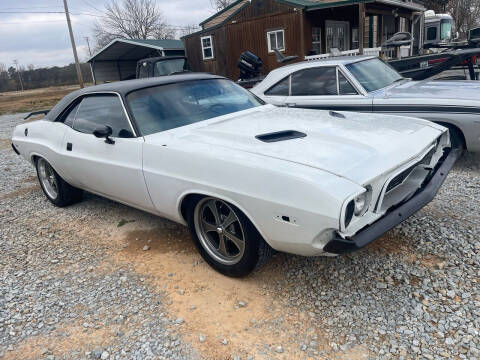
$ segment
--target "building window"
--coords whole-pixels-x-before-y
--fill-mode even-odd
[[[354,49],[358,49],[359,47],[359,29],[357,28],[353,28],[352,31],[352,48]]]
[[[429,27],[427,30],[427,41],[435,41],[437,37],[437,28],[435,27]]]
[[[278,49],[280,51],[284,51],[285,49],[284,36],[284,30],[274,30],[276,31],[271,31],[267,32],[268,52],[270,53],[274,51],[274,49]]]
[[[214,53],[212,36],[211,35],[202,37],[201,38],[202,52],[203,60],[213,59],[214,57]]]
[[[321,44],[321,28],[319,27],[312,27],[312,50],[313,54],[317,55],[322,53]]]

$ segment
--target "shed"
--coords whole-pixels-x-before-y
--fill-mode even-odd
[[[183,42],[181,40],[165,39],[158,40],[150,39],[115,39],[91,57],[88,61],[90,65],[93,79],[95,84],[123,80],[131,79],[135,78],[137,61],[149,57],[185,55]]]
[[[184,36],[185,48],[191,66],[194,71],[209,72],[229,77],[234,80],[238,79],[239,73],[237,63],[241,53],[248,50],[261,58],[263,62],[262,72],[266,74],[282,64],[278,63],[274,50],[275,48],[286,56],[298,55],[297,62],[318,55],[331,53],[332,49],[353,53],[364,53],[364,50],[374,50],[379,48],[383,42],[397,32],[402,31],[412,32],[417,40],[417,50],[423,43],[423,13],[426,9],[422,0],[236,0],[229,6],[202,22],[200,31]]]

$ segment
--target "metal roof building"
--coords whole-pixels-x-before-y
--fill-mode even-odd
[[[147,39],[115,39],[91,57],[88,61],[90,65],[95,85],[99,83],[131,79],[135,78],[137,61],[149,57],[185,55],[183,42],[179,40],[163,39],[159,40]]]

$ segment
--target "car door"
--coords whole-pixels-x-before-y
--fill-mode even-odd
[[[291,74],[290,85],[290,93],[285,102],[287,106],[292,107],[320,109],[368,112],[372,112],[372,99],[362,94],[349,80],[342,70],[334,66],[320,66],[301,70]]]
[[[85,96],[79,104],[72,126],[66,131],[63,142],[65,149],[65,159],[68,163],[68,171],[72,184],[84,189],[115,200],[146,210],[154,210],[145,183],[142,167],[142,149],[144,142],[143,137],[136,136],[125,111],[120,96],[116,94],[97,94]],[[106,125],[112,128],[112,135],[107,138],[99,138],[93,135],[94,130]]]

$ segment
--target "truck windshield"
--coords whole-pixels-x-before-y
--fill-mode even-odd
[[[171,59],[165,60],[157,61],[154,66],[154,77],[161,76],[169,75],[173,73],[177,73],[186,71],[190,70],[186,59]]]
[[[226,79],[207,79],[181,82],[142,89],[134,91],[127,95],[126,99],[138,127],[143,136],[172,129],[227,114],[263,105],[263,102],[245,89]]]
[[[444,41],[450,41],[452,38],[452,24],[451,20],[442,20],[441,23],[441,40]]]
[[[389,65],[377,58],[347,64],[346,66],[349,71],[364,88],[368,93],[388,86],[400,80],[404,79],[398,72]]]

